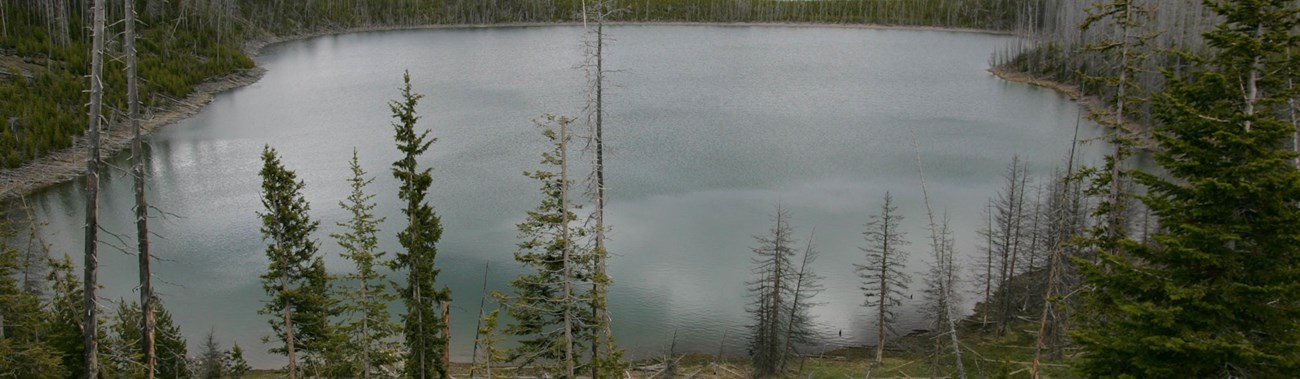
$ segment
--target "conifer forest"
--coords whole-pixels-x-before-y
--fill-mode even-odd
[[[0,0],[0,378],[829,378],[856,377],[999,378],[1300,378],[1300,9],[1297,0]],[[866,74],[906,51],[954,55],[944,39],[995,47],[981,53],[978,71],[954,61],[893,63],[958,75]],[[242,255],[221,260],[249,275],[211,284],[185,270],[191,247]],[[272,120],[270,127],[240,125],[239,107],[269,102],[326,120]],[[365,82],[330,87],[273,76],[287,70],[319,70],[327,82],[337,66],[364,71]],[[255,288],[219,299],[184,298],[195,288]],[[821,54],[815,58],[732,59],[758,50]],[[395,42],[456,47],[417,57]],[[195,317],[193,303],[245,304]],[[649,127],[660,119],[699,121],[684,130]],[[994,128],[1017,117],[1049,131]],[[507,115],[511,126],[450,124]],[[912,96],[909,87],[924,87],[968,95]],[[473,45],[494,38],[521,38],[508,47]],[[199,184],[182,175],[187,164],[203,168]],[[748,105],[713,91],[741,93],[759,99]],[[185,191],[233,196],[188,201]],[[455,75],[430,80],[437,65],[453,67]],[[909,111],[891,102],[924,102],[925,111]],[[276,86],[293,95],[246,96]],[[531,119],[499,104],[528,104]],[[655,40],[702,31],[698,41]],[[705,284],[672,275],[704,272]],[[749,35],[772,40],[750,45],[734,41]],[[889,112],[882,120],[861,117],[863,110]],[[988,107],[1001,95],[1018,104]],[[364,104],[366,114],[336,105]],[[708,40],[719,29],[732,41]],[[555,33],[572,39],[548,46]]]

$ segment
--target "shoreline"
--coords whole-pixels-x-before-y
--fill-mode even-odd
[[[1096,96],[1083,94],[1079,86],[1066,84],[1052,80],[1035,77],[1025,72],[1009,71],[996,67],[987,69],[991,74],[1005,81],[1025,84],[1052,90],[1058,93],[1065,95],[1084,109],[1087,113],[1087,119],[1096,122],[1105,128],[1108,124],[1100,123],[1097,119],[1111,114],[1111,108]],[[1146,128],[1129,120],[1125,120],[1123,128],[1128,135],[1135,138],[1137,143],[1134,147],[1142,151],[1154,151],[1157,145],[1153,137],[1149,135],[1138,131]]]
[[[43,157],[32,160],[16,168],[0,169],[0,200],[22,197],[55,185],[74,180],[83,175],[88,154],[84,141],[79,138],[73,146],[55,151]],[[195,86],[191,94],[181,100],[171,99],[171,104],[160,108],[146,109],[146,115],[139,121],[143,136],[147,136],[156,130],[176,123],[196,114],[219,94],[256,83],[265,75],[266,69],[258,65],[251,68],[220,77],[211,78]],[[378,25],[320,30],[279,36],[267,34],[246,42],[241,48],[245,55],[254,59],[268,46],[318,37],[371,32],[414,30],[510,28],[565,26],[582,26],[582,21],[486,24],[433,24],[408,26]],[[775,27],[886,30],[968,33],[1011,36],[1012,32],[966,28],[873,24],[841,24],[786,22],[697,22],[675,21],[621,21],[606,23],[612,26],[689,26],[712,27]],[[108,125],[101,141],[101,153],[105,160],[130,148],[133,131],[123,125]],[[991,69],[994,73],[1005,80],[1032,84],[1050,88],[1056,87],[1036,83],[1026,75],[1024,80],[1012,79]]]

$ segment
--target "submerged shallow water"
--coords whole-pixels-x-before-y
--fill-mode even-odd
[[[608,28],[607,67],[612,68],[606,93],[608,222],[611,226],[611,310],[616,338],[637,357],[664,351],[675,334],[677,350],[744,355],[746,291],[753,235],[766,233],[775,203],[792,212],[797,234],[805,241],[813,229],[821,257],[813,269],[826,278],[814,310],[827,347],[868,343],[876,334],[851,264],[861,262],[862,228],[889,191],[905,218],[914,293],[920,291],[928,240],[912,138],[916,138],[933,206],[951,216],[961,257],[973,256],[983,205],[998,190],[1005,167],[1017,153],[1041,179],[1066,158],[1077,122],[1076,105],[1052,91],[998,80],[986,71],[988,55],[1010,37],[952,32],[790,27],[620,26]],[[347,162],[354,147],[375,181],[371,188],[385,217],[381,246],[393,252],[402,218],[389,165],[396,157],[387,102],[397,97],[403,69],[410,71],[416,91],[428,95],[417,108],[438,141],[420,163],[434,169],[430,198],[446,228],[439,249],[440,282],[453,289],[453,360],[469,360],[485,265],[489,263],[488,290],[501,289],[521,270],[512,259],[518,224],[541,197],[536,184],[520,174],[536,168],[546,143],[530,120],[544,113],[579,115],[584,102],[580,27],[525,27],[374,32],[323,37],[271,46],[257,60],[269,71],[259,83],[220,95],[198,115],[151,135],[151,203],[169,214],[154,220],[157,289],[195,350],[203,335],[213,329],[225,347],[237,340],[255,367],[280,367],[283,358],[266,354],[260,338],[271,333],[265,317],[256,313],[265,298],[258,277],[267,265],[258,228],[260,151],[267,143],[278,149],[285,164],[305,180],[313,217],[321,221],[320,246],[333,273],[351,269],[329,236],[347,216],[335,205],[349,193]],[[27,198],[42,222],[41,235],[57,253],[81,262],[83,191],[79,182],[56,186]],[[108,231],[133,236],[131,178],[116,168],[103,183],[101,216]],[[137,299],[135,258],[105,243],[100,276],[106,299]],[[927,326],[915,310],[920,295],[900,309],[899,332]],[[1097,126],[1084,122],[1081,139],[1098,135]],[[1099,146],[1084,146],[1084,157],[1100,157]]]

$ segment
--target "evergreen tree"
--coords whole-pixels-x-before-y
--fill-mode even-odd
[[[224,357],[219,343],[216,339],[214,330],[210,330],[205,338],[197,359],[197,379],[220,379],[225,373]]]
[[[49,315],[40,307],[40,300],[32,293],[20,287],[17,274],[26,270],[20,261],[18,251],[9,247],[6,243],[11,236],[8,223],[0,220],[0,378],[58,378],[64,376],[62,364],[55,350],[51,348],[41,336],[44,327],[43,322]]]
[[[1120,241],[1120,254],[1102,254],[1100,265],[1082,264],[1087,279],[1095,288],[1089,297],[1090,308],[1098,314],[1073,334],[1086,351],[1078,365],[1086,375],[1112,377],[1289,377],[1300,371],[1300,330],[1294,326],[1300,317],[1300,244],[1296,244],[1300,227],[1300,174],[1292,163],[1295,153],[1283,148],[1283,141],[1294,133],[1294,125],[1281,117],[1289,92],[1284,74],[1297,62],[1285,58],[1285,51],[1297,44],[1295,29],[1300,20],[1295,0],[1259,0],[1255,1],[1204,1],[1205,5],[1220,16],[1221,24],[1205,35],[1214,51],[1210,58],[1196,58],[1188,76],[1169,75],[1166,89],[1156,101],[1156,118],[1161,124],[1156,137],[1161,147],[1154,155],[1165,174],[1134,172],[1134,179],[1149,190],[1141,199],[1157,217],[1162,231],[1153,235],[1154,244],[1145,245],[1129,240]]]
[[[192,377],[188,364],[187,342],[179,330],[179,326],[175,325],[170,314],[161,302],[155,299],[156,327],[157,378],[164,379],[187,379]]]
[[[145,376],[143,355],[139,343],[141,332],[139,323],[140,309],[134,302],[119,300],[116,312],[111,318],[110,333],[105,335],[104,345],[108,353],[102,363],[104,368],[122,377],[138,378]]]
[[[506,327],[505,333],[519,338],[518,345],[509,351],[508,360],[527,366],[535,365],[554,375],[571,378],[577,370],[575,352],[582,352],[582,341],[587,341],[592,330],[581,325],[590,325],[591,317],[582,317],[583,300],[590,301],[589,297],[580,299],[573,289],[578,278],[589,278],[593,272],[588,262],[579,261],[579,257],[591,257],[576,241],[587,236],[590,231],[570,225],[577,219],[573,211],[577,207],[567,202],[566,195],[571,182],[563,175],[566,165],[565,140],[568,134],[563,131],[570,119],[546,115],[537,124],[554,149],[542,154],[542,164],[561,172],[542,170],[526,172],[525,176],[541,182],[542,200],[517,227],[520,240],[514,259],[531,271],[511,281],[512,293],[508,302],[507,312],[514,321]]]
[[[234,343],[231,349],[225,353],[225,370],[231,379],[241,379],[252,369],[244,358],[242,349],[238,343]]]
[[[500,313],[500,309],[495,309],[484,316],[482,323],[478,331],[479,339],[477,342],[482,348],[484,352],[484,359],[479,367],[472,368],[473,370],[483,373],[483,377],[489,379],[493,378],[492,369],[494,365],[505,361],[506,357],[505,351],[499,347],[503,340],[499,333],[497,326]]]
[[[49,279],[52,286],[51,314],[44,329],[51,348],[62,358],[62,366],[65,370],[66,378],[73,379],[84,378],[86,367],[83,360],[84,346],[81,325],[84,293],[73,270],[71,258],[65,254],[63,259],[52,261]]]
[[[901,248],[909,244],[900,228],[903,217],[897,213],[897,206],[893,205],[892,197],[887,191],[879,215],[872,215],[863,232],[867,245],[859,249],[865,253],[865,264],[854,264],[855,269],[862,280],[862,289],[867,298],[864,304],[876,314],[877,342],[874,364],[879,365],[883,358],[883,349],[887,329],[892,330],[892,324],[895,320],[894,308],[900,306],[911,277],[904,270],[908,254]]]
[[[272,316],[269,321],[276,336],[282,342],[281,346],[272,348],[270,352],[287,354],[289,378],[298,376],[298,352],[305,356],[320,352],[323,344],[329,340],[328,323],[330,308],[328,293],[328,279],[322,260],[317,254],[317,242],[310,237],[320,224],[309,217],[310,206],[301,193],[306,184],[297,180],[295,172],[285,169],[273,148],[266,146],[262,154],[263,164],[260,174],[263,180],[262,201],[265,211],[257,213],[262,222],[263,239],[269,242],[266,252],[269,263],[268,270],[262,276],[263,287],[270,299],[259,313]]]
[[[403,212],[407,219],[406,228],[398,233],[399,242],[406,251],[395,253],[394,268],[407,270],[407,286],[400,289],[406,309],[403,319],[407,351],[404,367],[404,376],[421,379],[446,378],[448,373],[442,358],[450,337],[442,333],[445,321],[438,310],[451,301],[450,288],[437,289],[436,278],[440,271],[435,264],[436,246],[442,232],[439,218],[432,207],[425,200],[432,181],[431,170],[418,168],[418,159],[437,139],[429,137],[429,129],[417,133],[415,127],[419,117],[414,109],[423,95],[411,92],[410,74],[406,71],[400,101],[392,101],[389,105],[395,120],[393,124],[397,148],[402,154],[402,158],[393,163],[392,173],[400,183],[399,198],[406,202]]]
[[[344,340],[340,361],[333,363],[340,366],[342,376],[368,378],[381,366],[393,364],[397,361],[398,345],[390,338],[400,333],[400,325],[392,321],[388,311],[388,304],[397,299],[396,293],[388,291],[387,277],[375,269],[386,253],[378,250],[378,226],[385,219],[374,217],[373,195],[367,194],[364,188],[374,180],[367,177],[354,150],[350,165],[353,175],[349,182],[353,189],[347,200],[338,204],[353,217],[347,222],[337,224],[346,229],[345,233],[331,235],[345,251],[341,255],[355,264],[355,272],[342,276],[350,285],[339,288],[337,295],[341,300],[340,312],[343,316],[335,328]]]
[[[112,352],[107,363],[114,365],[115,372],[126,377],[140,377],[144,375],[142,347],[139,343],[142,331],[139,327],[141,312],[139,305],[134,302],[124,302],[119,305],[111,327],[111,337],[108,341]],[[157,355],[155,377],[162,379],[186,379],[191,377],[187,352],[186,341],[159,299],[155,298],[153,302],[156,314],[156,351]]]

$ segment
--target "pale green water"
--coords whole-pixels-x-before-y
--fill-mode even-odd
[[[887,190],[893,192],[913,244],[910,271],[922,272],[925,252],[924,215],[910,134],[918,136],[934,206],[951,212],[961,255],[971,255],[985,199],[994,195],[1013,153],[1029,159],[1033,173],[1046,173],[1065,159],[1076,118],[1076,106],[1054,92],[999,80],[986,72],[988,54],[1010,37],[943,32],[781,27],[624,26],[609,28],[608,66],[621,71],[610,75],[607,104],[609,222],[612,226],[611,303],[616,337],[637,356],[659,352],[677,330],[679,351],[716,352],[725,329],[727,353],[744,355],[745,291],[752,235],[765,232],[775,202],[791,210],[800,236],[814,228],[822,255],[815,268],[828,279],[816,312],[829,346],[861,343],[875,336],[851,264],[860,261],[861,229]],[[198,115],[153,135],[151,202],[176,216],[152,222],[162,239],[156,240],[158,290],[193,345],[212,327],[226,346],[237,339],[255,367],[279,367],[282,358],[265,354],[259,338],[270,333],[264,317],[255,314],[265,297],[257,278],[266,265],[258,228],[259,150],[269,142],[307,184],[306,196],[322,224],[321,245],[332,271],[350,269],[328,235],[345,216],[335,204],[347,195],[347,161],[354,146],[372,175],[380,213],[389,217],[382,244],[394,250],[400,215],[389,164],[396,159],[386,102],[398,95],[402,69],[410,69],[417,91],[428,95],[418,109],[438,140],[422,163],[435,168],[431,200],[446,226],[437,261],[444,271],[439,279],[453,289],[454,359],[468,362],[484,264],[491,261],[490,289],[501,289],[519,271],[512,259],[516,233],[513,227],[539,199],[536,184],[519,173],[537,168],[538,154],[547,147],[529,120],[543,113],[577,115],[583,102],[579,27],[539,27],[381,32],[325,37],[273,46],[257,60],[270,71],[261,82],[221,95]],[[67,252],[81,262],[82,189],[80,183],[59,185],[29,198],[46,226],[42,231],[58,255]],[[104,182],[102,216],[111,231],[132,236],[130,178],[117,170]],[[135,258],[105,247],[101,275],[106,299],[137,298]],[[925,327],[907,303],[899,330]],[[1096,126],[1085,122],[1083,138],[1098,134]],[[1099,157],[1096,146],[1083,149],[1088,157]]]

